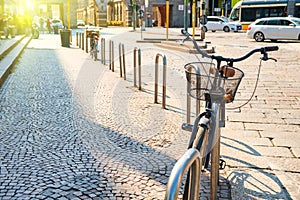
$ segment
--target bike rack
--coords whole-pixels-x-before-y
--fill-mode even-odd
[[[162,55],[158,53],[156,56],[155,63],[155,79],[154,96],[154,103],[158,103],[157,97],[158,95],[158,65],[159,57],[162,57],[163,59],[163,77],[162,100],[162,106],[165,110],[166,98],[166,74],[167,60],[165,54],[163,57]]]
[[[114,42],[111,40],[110,39],[109,46],[109,58],[110,60],[109,65],[109,69],[113,71],[111,72],[114,72]]]
[[[120,69],[120,77],[122,77],[122,64],[123,66],[124,76],[124,80],[126,80],[126,74],[125,59],[125,55],[124,44],[119,43],[119,53]]]
[[[133,57],[134,61],[134,87],[137,87],[136,82],[136,52],[138,51],[138,71],[139,75],[138,73],[139,82],[138,82],[139,84],[138,89],[141,90],[141,52],[140,48],[138,49],[135,46],[134,51]]]
[[[165,200],[176,200],[178,196],[178,192],[181,185],[182,179],[184,174],[190,169],[190,173],[191,177],[190,182],[189,198],[190,199],[199,199],[200,185],[200,181],[201,171],[200,167],[202,158],[200,157],[200,153],[197,149],[191,148],[186,151],[186,152],[176,163],[173,168],[171,172],[167,187],[166,195],[165,196]]]

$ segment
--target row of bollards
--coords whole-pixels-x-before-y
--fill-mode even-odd
[[[167,63],[165,55],[157,54],[155,60],[155,79],[154,92],[154,103],[158,103],[158,67],[159,61],[160,56],[163,60],[163,75],[162,98],[162,108],[166,109],[166,67]],[[133,54],[134,82],[134,87],[136,87],[140,90],[142,90],[141,83],[142,83],[141,78],[141,48],[134,48]],[[119,43],[119,67],[120,77],[123,77],[126,81],[126,71],[125,52],[125,48],[123,43]],[[87,53],[89,52],[89,41],[87,35],[83,33],[76,32],[76,45],[80,48]],[[109,42],[109,68],[113,73],[115,69],[114,62],[114,43],[111,39]],[[101,63],[106,65],[106,49],[105,38],[101,38],[100,43]],[[137,85],[137,68],[138,70],[138,86]],[[137,66],[138,63],[138,68]]]
[[[158,73],[159,61],[162,57],[163,67],[162,73],[163,78],[162,91],[162,108],[165,109],[166,107],[166,92],[167,64],[167,60],[166,56],[158,53],[155,58],[155,72],[154,95],[154,103],[158,103]],[[217,193],[217,186],[219,178],[220,148],[220,139],[218,139],[215,147],[211,153],[211,196],[215,196]],[[135,47],[133,51],[133,68],[134,72],[133,83],[134,87],[138,87],[139,90],[142,90],[141,83],[142,83],[141,78],[141,61],[142,63],[141,54],[141,49]],[[187,168],[192,168],[192,172],[195,173],[192,180],[195,184],[199,184],[199,180],[197,179],[200,175],[199,168],[199,163],[202,162],[198,155],[198,151],[195,150],[190,152],[186,155],[190,158],[193,154],[193,162],[187,162],[183,160],[181,164],[184,165],[184,169],[181,170],[186,171]],[[126,79],[126,71],[125,52],[125,48],[123,43],[119,43],[119,67],[120,77]],[[89,52],[88,48],[89,48],[88,44],[89,42],[88,37],[84,33],[80,33],[76,32],[76,45],[87,53]],[[111,39],[109,42],[109,70],[112,70],[113,73],[115,69],[114,62],[114,43]],[[106,49],[105,38],[101,38],[100,42],[101,42],[100,48],[101,56],[101,63],[106,65]],[[187,124],[190,124],[191,118],[191,97],[187,92],[187,108],[186,117]],[[178,185],[170,186],[168,182],[168,189],[177,189],[174,191],[169,191],[172,197],[178,193]],[[195,188],[192,187],[191,194],[198,195],[199,193],[198,189],[199,185],[195,185]],[[200,114],[200,100],[196,100],[196,115]],[[189,65],[187,68],[188,72],[197,71],[194,65]],[[201,83],[200,77],[197,76],[196,84]],[[187,91],[189,91],[192,83],[188,82]],[[174,176],[171,173],[171,178],[179,178]],[[179,175],[184,174],[181,171]],[[137,83],[137,77],[138,79],[138,86]],[[196,96],[199,96],[198,92]],[[215,197],[211,198],[215,200]]]

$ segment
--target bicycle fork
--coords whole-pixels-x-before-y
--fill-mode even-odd
[[[199,115],[199,119],[194,120],[197,122],[199,126],[203,128],[203,131],[193,130],[192,135],[195,142],[193,143],[192,147],[197,148],[202,156],[206,155],[204,166],[205,169],[207,169],[209,165],[209,160],[211,164],[210,168],[211,176],[210,180],[211,184],[211,194],[210,192],[211,198],[209,199],[217,199],[217,195],[219,180],[219,169],[224,169],[226,162],[220,158],[220,128],[225,126],[225,103],[222,99],[221,101],[215,101],[212,103],[208,102],[208,109],[203,113]],[[194,146],[197,144],[205,144],[201,146]]]

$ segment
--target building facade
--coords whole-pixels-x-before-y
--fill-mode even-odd
[[[77,19],[84,20],[86,24],[98,26],[116,25],[121,26],[133,26],[134,24],[139,25],[139,10],[143,10],[143,20],[146,26],[148,27],[153,25],[163,27],[166,25],[166,0],[78,0],[77,3],[78,6],[77,11]],[[191,26],[192,16],[192,3],[195,2],[196,11],[195,18],[197,23],[203,9],[206,15],[226,15],[230,12],[231,4],[231,0],[186,0],[173,0],[169,2],[169,27],[183,27],[185,23],[189,26]]]
[[[31,18],[35,16],[42,17],[46,19],[50,19],[57,18],[61,20],[66,27],[69,23],[70,18],[70,26],[75,28],[76,24],[76,18],[77,0],[38,0],[32,1],[20,0],[16,1],[6,0],[0,0],[0,10],[1,14],[5,13],[6,14],[14,16],[18,18],[25,18],[28,16]]]
[[[87,25],[101,26],[103,27],[107,26],[107,7],[108,1],[106,0],[77,0],[77,19],[83,20]]]

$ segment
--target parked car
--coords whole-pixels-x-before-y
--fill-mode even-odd
[[[80,26],[85,26],[85,22],[82,20],[77,20],[77,27]]]
[[[52,19],[51,22],[51,26],[54,27],[58,27],[58,29],[60,29],[64,28],[62,21],[59,19]]]
[[[232,31],[237,32],[240,30],[242,30],[242,26],[240,23],[236,22],[230,22],[227,18],[223,17],[213,16],[207,16],[207,22],[205,25],[201,25],[200,23],[200,28],[204,27],[203,28],[206,33],[209,30],[213,31],[211,32],[219,31],[223,31],[228,32]]]
[[[258,19],[254,22],[249,25],[247,31],[247,36],[252,39],[256,39],[254,40],[258,42],[262,42],[265,40],[277,41],[278,40],[300,40],[300,18],[290,17],[272,17],[268,18],[264,18]]]

